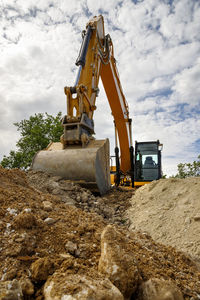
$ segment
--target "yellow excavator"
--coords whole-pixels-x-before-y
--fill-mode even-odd
[[[39,152],[35,155],[32,165],[32,169],[45,171],[79,183],[94,191],[97,190],[102,194],[106,193],[110,188],[111,184],[131,186],[140,186],[148,182],[161,178],[161,145],[159,141],[135,143],[135,152],[132,141],[132,119],[129,118],[129,112],[128,105],[122,90],[114,56],[113,46],[111,38],[109,34],[105,35],[104,30],[104,21],[102,15],[91,19],[86,26],[86,30],[82,31],[82,43],[76,63],[78,67],[77,77],[74,86],[63,88],[67,98],[67,115],[63,118],[62,123],[64,130],[60,143],[51,143],[46,149]],[[100,76],[101,78],[114,119],[115,133],[115,166],[110,165],[109,140],[96,140],[94,137],[94,126],[93,115],[96,108],[96,98],[99,92],[98,84]]]

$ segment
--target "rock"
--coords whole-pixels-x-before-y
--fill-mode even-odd
[[[75,206],[75,202],[74,199],[73,199],[70,197],[66,195],[64,196],[62,196],[62,201],[67,204],[70,205]]]
[[[30,279],[28,278],[21,278],[20,280],[20,284],[22,289],[23,295],[29,295],[29,296],[34,294],[34,286]]]
[[[53,189],[51,192],[53,195],[60,195],[61,193],[60,189],[58,188]]]
[[[76,201],[79,202],[81,202],[81,198],[80,195],[77,195],[76,197]]]
[[[193,217],[194,221],[200,221],[200,214],[196,214],[198,215],[194,216],[194,219]]]
[[[11,256],[15,257],[19,255],[23,252],[23,246],[20,244],[16,245],[17,246],[10,248],[12,247],[8,247],[5,252],[6,256]],[[13,279],[12,277],[10,278],[11,277],[8,278],[6,277],[7,280]],[[7,275],[10,276],[10,274]]]
[[[163,279],[153,278],[140,285],[139,292],[138,300],[182,300],[184,299],[181,292],[176,285],[171,282]]]
[[[60,187],[63,191],[70,192],[75,190],[76,188],[76,187],[73,182],[68,181],[64,180],[64,182],[63,180],[60,186]]]
[[[59,188],[59,184],[57,180],[55,182],[54,178],[56,177],[52,176],[54,177],[50,179],[47,185],[50,190],[54,189]]]
[[[35,216],[34,217],[33,213],[29,212],[23,212],[21,213],[14,218],[13,226],[18,229],[22,228],[26,229],[30,229],[36,226],[37,224],[37,220]]]
[[[40,214],[41,219],[44,220],[47,218],[48,218],[48,213],[45,211],[41,211]]]
[[[188,217],[186,217],[185,220],[185,224],[190,224],[191,223],[191,219]]]
[[[53,182],[58,182],[62,180],[62,177],[60,176],[52,176],[52,178],[51,178]]]
[[[5,280],[6,281],[15,279],[17,275],[17,270],[14,268],[10,270],[4,274],[3,280]]]
[[[43,201],[42,204],[43,202],[43,207],[45,211],[52,211],[52,203],[49,201]]]
[[[106,218],[111,218],[114,214],[114,209],[111,207],[104,206],[100,209],[102,209],[102,213],[105,219]]]
[[[36,281],[42,281],[47,279],[49,275],[53,274],[55,267],[54,269],[54,264],[50,259],[46,257],[47,258],[41,258],[37,259],[33,264],[32,262],[31,269],[32,275],[32,279]]]
[[[128,246],[128,239],[124,236],[126,236],[126,232],[122,233],[116,230],[115,226],[111,225],[107,225],[104,229],[101,235],[101,255],[98,268],[99,272],[107,276],[109,279],[121,292],[124,295],[125,299],[129,299],[130,297],[135,291],[137,287],[139,278],[139,274],[136,261],[134,255],[131,251]]]
[[[81,195],[81,199],[83,202],[87,202],[89,197],[90,196],[88,192],[83,192]]]
[[[15,279],[12,281],[0,281],[0,300],[22,300],[23,298],[22,290],[20,285],[19,282]]]
[[[11,215],[12,215],[16,216],[18,211],[17,210],[17,209],[12,208],[8,207],[7,210],[7,212]]]
[[[73,255],[76,253],[77,249],[78,249],[77,244],[74,243],[70,241],[69,241],[65,244],[65,248],[67,252]]]
[[[80,274],[58,273],[55,272],[52,277],[48,279],[44,286],[44,300],[62,300],[66,299],[71,300],[92,300],[90,299],[97,300],[123,300],[124,298],[120,291],[107,279],[105,279],[97,273],[93,273],[92,277],[84,274],[78,275]]]
[[[90,249],[90,246],[88,250],[88,246],[84,244],[80,244],[79,243],[78,248],[75,252],[75,256],[80,258],[87,259],[88,257],[88,253]]]
[[[43,221],[47,224],[50,225],[51,225],[57,222],[56,221],[56,220],[52,218],[48,217]]]

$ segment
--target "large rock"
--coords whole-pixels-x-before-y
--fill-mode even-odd
[[[153,278],[143,283],[140,288],[138,300],[183,300],[183,297],[181,291],[172,282],[162,279]]]
[[[34,294],[34,286],[30,279],[25,277],[24,278],[22,277],[19,282],[20,282],[20,285],[24,296],[30,296]]]
[[[119,300],[123,300],[124,298],[120,291],[107,279],[105,279],[96,272],[94,272],[92,278],[84,274],[84,275],[64,273],[55,272],[52,277],[47,280],[44,287],[44,299],[47,300],[80,300],[114,300],[112,299]]]
[[[37,220],[33,213],[28,211],[29,212],[25,211],[22,212],[14,218],[13,227],[16,229],[30,229],[37,226]]]
[[[15,279],[12,281],[6,281],[0,282],[0,300],[22,300],[23,298],[22,290],[20,285],[18,281]]]
[[[107,225],[104,229],[101,235],[101,255],[98,268],[99,272],[103,274],[119,289],[126,299],[130,299],[131,296],[135,291],[137,287],[139,278],[139,274],[136,260],[135,260],[129,240],[126,236],[127,232],[126,231],[120,232],[112,225]]]
[[[43,258],[41,258],[37,259],[34,263],[32,263],[31,267],[32,279],[37,282],[38,281],[43,281],[47,279],[49,275],[53,274],[54,270],[54,264],[52,260],[47,257]]]

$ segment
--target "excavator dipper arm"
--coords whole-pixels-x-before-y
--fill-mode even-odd
[[[87,24],[86,29],[82,34],[82,43],[78,58],[77,57],[76,64],[79,68],[74,87],[65,87],[64,91],[67,97],[67,114],[63,119],[64,134],[62,140],[64,148],[71,144],[87,144],[94,133],[94,129],[93,114],[96,107],[95,103],[99,90],[98,86],[101,66],[101,61],[99,53],[105,54],[107,43],[104,32],[104,25],[102,16],[95,17]]]

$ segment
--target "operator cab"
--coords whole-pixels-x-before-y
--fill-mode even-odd
[[[162,176],[161,162],[161,158],[162,144],[160,144],[159,139],[158,141],[144,142],[137,142],[136,140],[135,147],[135,180],[136,186],[145,184],[145,182],[147,182],[160,179]],[[141,182],[141,184],[138,183]]]

